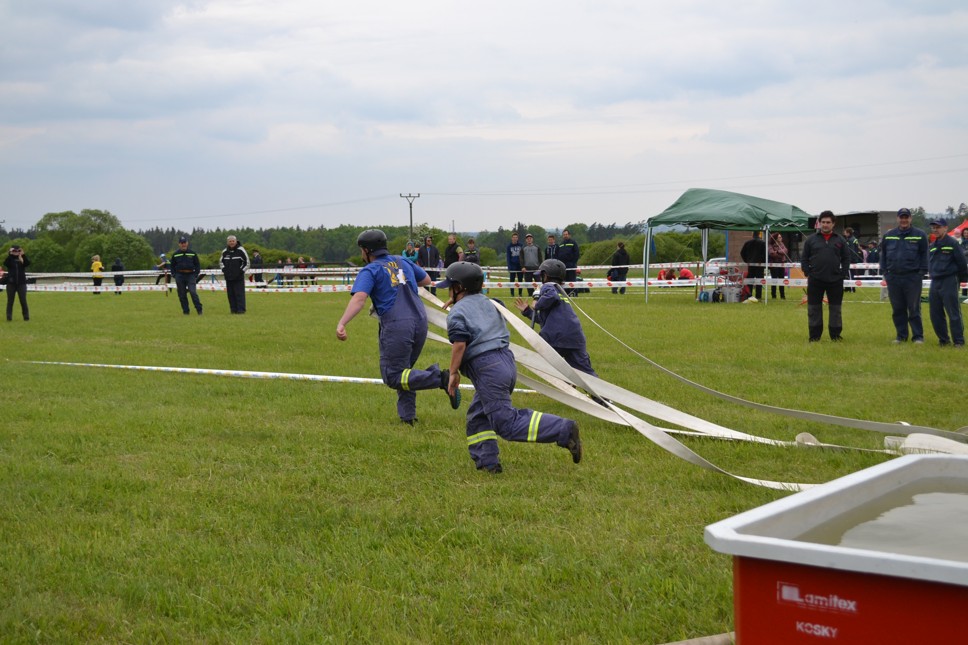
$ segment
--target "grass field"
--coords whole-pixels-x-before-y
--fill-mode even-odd
[[[702,543],[703,526],[785,495],[710,473],[670,456],[630,429],[603,423],[535,395],[516,394],[516,404],[577,417],[585,440],[585,460],[575,467],[566,451],[550,446],[501,443],[505,473],[495,477],[475,471],[465,448],[462,410],[452,412],[442,392],[421,393],[417,428],[396,420],[393,391],[378,385],[330,384],[40,365],[28,361],[58,361],[275,371],[377,378],[376,322],[360,317],[349,326],[350,340],[338,343],[334,329],[347,295],[251,294],[247,316],[230,316],[224,293],[203,293],[205,316],[182,316],[176,299],[159,293],[91,294],[31,293],[31,322],[2,323],[4,361],[0,393],[0,642],[211,643],[346,642],[431,643],[660,643],[732,630],[731,562]],[[844,343],[806,343],[806,311],[795,298],[766,305],[697,304],[689,293],[615,296],[603,292],[577,299],[599,324],[658,363],[713,388],[760,402],[880,421],[904,421],[951,430],[968,423],[961,392],[968,381],[968,353],[938,349],[924,310],[928,344],[893,346],[889,306],[871,301],[873,290],[846,296]],[[809,431],[823,441],[867,448],[883,447],[883,436],[759,413],[700,394],[637,359],[586,321],[593,364],[606,380],[737,430],[784,440]],[[686,439],[686,444],[721,467],[741,475],[787,481],[822,482],[885,461],[885,455]],[[449,348],[430,342],[420,363],[447,362]]]

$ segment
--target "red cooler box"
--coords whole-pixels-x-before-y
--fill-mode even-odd
[[[734,601],[736,641],[741,645],[814,643],[899,644],[968,643],[968,541],[946,539],[968,533],[968,456],[914,455],[902,457],[790,496],[706,527],[705,540],[714,550],[734,556]],[[915,505],[904,502],[919,499],[936,504],[927,516],[941,519],[921,521],[907,510]],[[915,518],[911,527],[894,528],[889,518]],[[891,536],[881,543],[877,536]]]

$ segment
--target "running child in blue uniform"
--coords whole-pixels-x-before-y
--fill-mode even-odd
[[[550,259],[543,262],[536,273],[540,276],[542,287],[534,295],[534,303],[529,306],[522,298],[517,298],[514,303],[524,316],[541,326],[540,335],[569,365],[577,370],[597,377],[597,373],[593,370],[586,346],[586,339],[579,319],[571,305],[570,300],[560,285],[565,280],[566,270],[564,263],[556,259]]]
[[[387,386],[397,391],[397,412],[402,422],[412,425],[416,422],[416,390],[447,389],[450,374],[435,364],[424,370],[413,369],[426,341],[428,330],[426,314],[418,293],[418,287],[429,285],[432,281],[423,269],[402,257],[388,255],[386,234],[379,230],[367,230],[360,234],[357,241],[366,264],[356,278],[351,291],[352,296],[337,326],[336,335],[341,342],[347,339],[346,325],[364,308],[367,297],[371,299],[379,320],[379,345],[381,378]],[[458,409],[461,397],[459,390],[448,394],[452,408]]]
[[[475,393],[467,412],[466,436],[470,455],[477,468],[492,473],[502,473],[496,437],[511,441],[545,443],[556,443],[570,452],[574,463],[579,463],[582,457],[582,446],[577,422],[551,414],[525,409],[517,409],[512,406],[511,395],[516,383],[517,374],[514,356],[509,348],[510,334],[501,315],[490,300],[481,293],[484,279],[481,267],[475,264],[461,261],[448,266],[445,280],[437,284],[437,288],[449,288],[452,306],[447,318],[448,337],[452,344],[448,391],[450,395],[457,393],[461,375],[468,377],[474,385]]]

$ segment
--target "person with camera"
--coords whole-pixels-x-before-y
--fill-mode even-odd
[[[23,321],[29,321],[29,312],[26,298],[27,284],[26,268],[31,264],[21,247],[16,245],[10,248],[8,256],[3,263],[7,270],[6,279],[7,304],[6,311],[6,321],[12,321],[13,304],[15,297],[19,297]]]

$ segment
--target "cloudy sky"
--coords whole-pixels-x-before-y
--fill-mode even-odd
[[[410,210],[401,193],[421,193],[414,203],[414,221],[465,231],[511,226],[518,220],[554,228],[577,222],[637,222],[660,212],[689,187],[721,188],[793,203],[812,213],[921,206],[934,213],[968,200],[968,5],[963,1],[781,1],[492,0],[485,2],[418,0],[0,0],[0,219],[7,228],[32,226],[44,213],[89,208],[109,209],[129,228],[379,224],[407,224]]]

